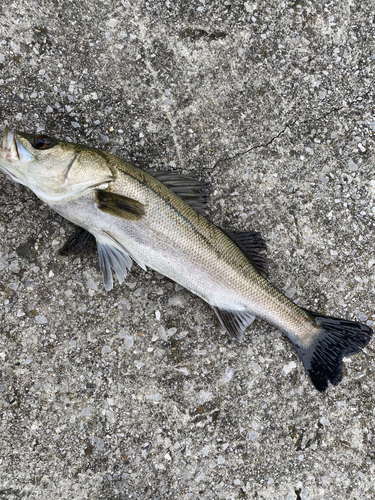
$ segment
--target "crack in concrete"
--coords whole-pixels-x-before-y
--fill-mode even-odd
[[[240,151],[232,156],[225,158],[218,159],[213,165],[212,170],[214,170],[218,165],[220,163],[233,160],[241,156],[249,153],[256,149],[262,148],[266,148],[286,132],[287,129],[294,126],[298,122],[298,118],[294,120],[289,120],[278,133],[269,140],[264,143],[257,144],[244,151]],[[360,95],[353,100],[349,105],[345,105],[338,107],[333,108],[320,116],[316,118],[308,118],[297,124],[301,126],[310,122],[316,122],[321,120],[325,118],[334,112],[338,112],[344,109],[350,109],[351,104],[356,101],[362,100],[368,96],[371,91],[370,85],[368,89],[364,94]],[[348,95],[345,99],[349,97]]]
[[[289,120],[284,126],[281,131],[280,131],[268,141],[264,143],[257,144],[244,151],[240,151],[232,156],[225,158],[220,159],[216,161],[212,168],[212,170],[216,168],[218,164],[227,161],[231,161],[240,156],[247,154],[256,149],[262,148],[266,148],[286,132],[287,129],[294,126],[298,122],[298,118],[294,120]],[[311,121],[318,121],[325,118],[330,114],[342,110],[347,106],[340,106],[342,107],[332,109],[326,113],[316,118],[309,118],[298,124],[301,126]]]

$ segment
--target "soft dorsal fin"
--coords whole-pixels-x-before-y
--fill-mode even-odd
[[[235,339],[241,342],[242,340],[244,330],[255,320],[255,316],[245,311],[233,311],[221,309],[214,307],[213,308],[217,315],[219,320],[221,324],[228,333],[230,337]]]
[[[145,171],[161,182],[170,189],[177,195],[198,212],[205,216],[206,214],[208,183],[201,181],[197,178],[179,174],[174,172],[162,172],[151,170],[147,170]]]
[[[96,195],[99,209],[104,212],[110,215],[127,220],[140,220],[145,213],[144,205],[136,200],[112,192],[101,190],[97,190]]]
[[[94,236],[89,232],[81,227],[77,227],[74,233],[70,235],[70,236],[63,246],[59,249],[58,254],[68,256],[73,255],[80,256],[91,253],[95,253],[96,249],[96,241]]]
[[[268,264],[266,255],[263,253],[267,248],[265,241],[262,237],[259,232],[253,232],[237,233],[237,234],[225,231],[228,236],[233,240],[242,251],[252,265],[262,277],[267,278],[268,276]]]

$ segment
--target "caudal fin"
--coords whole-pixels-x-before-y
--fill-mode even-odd
[[[320,328],[320,332],[310,347],[303,347],[299,345],[294,345],[311,380],[316,389],[321,392],[325,391],[329,382],[334,385],[338,385],[342,378],[342,358],[357,353],[369,343],[373,332],[369,326],[352,321],[329,317],[307,311]]]

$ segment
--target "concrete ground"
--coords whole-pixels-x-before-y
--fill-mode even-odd
[[[39,131],[113,152],[137,166],[195,174],[211,184],[209,218],[217,224],[234,231],[258,229],[267,240],[272,282],[300,305],[331,315],[371,323],[375,320],[374,239],[375,198],[374,3],[351,1],[313,2],[308,0],[243,2],[232,0],[169,1],[42,1],[10,0],[0,5],[0,124],[31,132]],[[1,410],[0,499],[94,499],[213,499],[354,500],[374,498],[375,446],[374,414],[375,340],[361,353],[344,361],[344,380],[321,395],[312,387],[290,342],[276,329],[259,320],[249,328],[242,344],[228,341],[209,305],[169,280],[135,266],[124,284],[107,293],[103,290],[97,257],[67,258],[56,253],[74,228],[44,205],[28,189],[10,182],[0,173],[0,406]]]

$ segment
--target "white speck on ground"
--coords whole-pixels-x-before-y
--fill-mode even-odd
[[[293,361],[292,361],[286,365],[284,365],[283,370],[285,374],[288,374],[297,367],[296,363]]]

